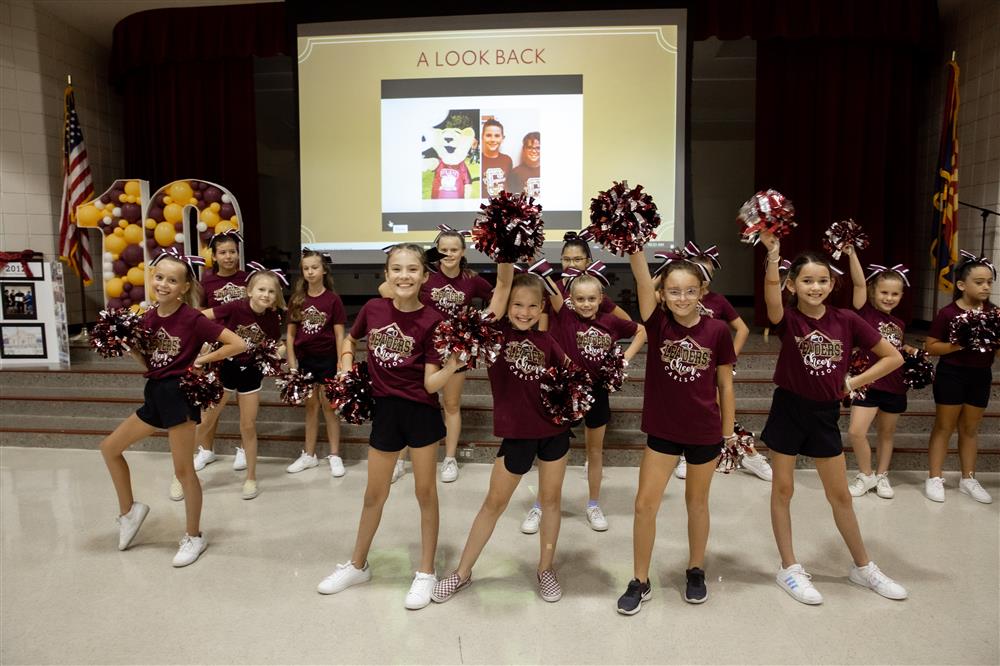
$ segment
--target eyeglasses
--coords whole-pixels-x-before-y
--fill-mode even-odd
[[[684,290],[672,289],[666,290],[667,297],[674,300],[678,300],[682,298],[689,299],[697,299],[700,295],[700,289],[691,288],[691,289]]]

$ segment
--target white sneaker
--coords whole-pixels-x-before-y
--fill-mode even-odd
[[[892,499],[894,496],[894,491],[888,479],[888,472],[877,475],[876,493],[878,497],[885,499]]]
[[[260,491],[256,480],[246,479],[242,488],[242,498],[245,500],[250,500],[256,498],[259,494]]]
[[[445,457],[442,463],[440,473],[442,482],[449,483],[456,481],[458,477],[458,467],[456,458]]]
[[[236,447],[235,457],[233,463],[233,471],[241,471],[247,469],[247,461],[245,451],[242,447]]]
[[[860,472],[858,472],[855,478],[849,485],[849,491],[852,497],[856,498],[863,496],[876,486],[878,481],[875,474],[866,475]]]
[[[930,500],[937,502],[945,502],[944,479],[941,477],[931,477],[926,480],[924,492],[925,496]]]
[[[391,479],[392,484],[396,483],[405,473],[404,464],[403,460],[397,460],[395,466]]]
[[[346,473],[342,458],[339,456],[331,454],[328,457],[331,475],[337,478],[343,477]]]
[[[124,551],[130,546],[147,515],[150,509],[147,505],[137,502],[133,502],[129,512],[119,517],[117,521],[119,524],[119,550]]]
[[[744,456],[741,460],[741,469],[745,472],[754,474],[760,479],[768,482],[772,481],[773,474],[772,469],[767,459],[761,453],[754,453],[756,454]]]
[[[967,478],[962,478],[959,484],[959,491],[970,496],[977,501],[981,503],[988,504],[992,502],[992,497],[981,485],[979,481],[971,476]]]
[[[310,455],[302,451],[300,454],[299,458],[292,463],[286,468],[286,472],[292,474],[297,473],[309,468],[315,468],[318,464],[318,460],[315,454]]]
[[[679,459],[674,471],[674,475],[679,479],[686,479],[686,470],[687,466],[685,456],[681,456]]]
[[[176,501],[182,501],[184,498],[184,492],[183,487],[177,478],[173,476],[170,486],[169,495],[171,500]]]
[[[870,562],[864,567],[852,566],[849,575],[849,580],[853,583],[873,590],[884,597],[895,600],[902,600],[908,598],[906,589],[883,573],[874,562]]]
[[[606,531],[608,528],[608,522],[601,509],[599,506],[588,506],[586,510],[587,518],[591,528],[596,531]]]
[[[350,560],[348,562],[336,565],[334,572],[322,580],[317,587],[317,591],[321,594],[334,594],[342,591],[352,586],[368,582],[371,578],[371,572],[367,561],[362,569],[357,569]]]
[[[423,608],[430,604],[431,600],[431,594],[437,582],[436,574],[432,573],[425,573],[417,571],[410,588],[405,598],[405,608],[412,610],[418,610]]]
[[[778,585],[798,601],[805,604],[814,605],[821,604],[823,600],[821,595],[811,582],[811,577],[800,564],[796,563],[787,568],[779,569],[775,579]]]
[[[213,450],[204,449],[200,444],[194,457],[194,465],[195,471],[201,471],[207,465],[217,460],[217,457]]]
[[[193,536],[185,534],[180,543],[178,551],[173,560],[173,567],[182,567],[187,566],[195,562],[208,546],[207,540],[204,535],[191,537]]]
[[[542,510],[537,507],[532,507],[520,527],[522,533],[527,534],[533,534],[538,533],[540,521],[542,514]]]

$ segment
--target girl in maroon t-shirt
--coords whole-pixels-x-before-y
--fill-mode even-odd
[[[420,564],[405,600],[406,609],[419,609],[430,603],[431,590],[436,580],[434,562],[439,529],[436,477],[437,446],[446,433],[436,394],[463,364],[453,355],[443,365],[433,345],[433,336],[442,315],[419,301],[419,290],[428,277],[423,248],[414,244],[405,243],[393,246],[387,254],[385,276],[392,298],[374,298],[363,306],[345,342],[339,363],[341,372],[349,372],[354,362],[356,341],[368,338],[367,359],[374,403],[368,459],[368,481],[352,559],[340,565],[317,586],[320,594],[333,594],[369,580],[371,575],[367,559],[390,489],[392,475],[400,450],[411,447],[415,493],[420,508],[421,548]]]
[[[242,237],[235,229],[212,236],[209,245],[212,253],[213,269],[203,274],[201,283],[205,296],[205,305],[209,308],[246,297],[247,274],[240,267],[239,245],[242,241]]]
[[[783,305],[779,275],[780,243],[774,235],[763,231],[761,241],[768,250],[764,292],[768,317],[782,341],[774,377],[777,387],[761,438],[772,451],[771,521],[781,561],[775,582],[794,598],[805,604],[820,604],[823,598],[812,584],[809,575],[795,557],[792,541],[790,503],[794,488],[794,473],[798,455],[812,456],[837,526],[854,560],[848,580],[892,599],[906,599],[907,590],[887,576],[870,560],[861,535],[848,486],[839,425],[840,399],[855,387],[871,383],[901,366],[903,360],[896,348],[853,312],[824,304],[835,284],[834,272],[826,257],[810,252],[799,254],[791,263],[784,286],[792,293],[787,306]],[[877,358],[872,367],[855,377],[848,377],[850,350],[855,346],[871,350]]]
[[[656,518],[665,488],[681,454],[688,462],[685,493],[688,521],[689,548],[685,601],[702,604],[708,597],[703,566],[709,531],[709,491],[724,439],[734,438],[734,402],[732,366],[736,358],[728,326],[720,320],[700,316],[698,308],[705,272],[701,267],[684,259],[672,260],[663,268],[658,295],[642,251],[629,255],[640,309],[649,344],[646,369],[642,422],[642,431],[647,434],[647,446],[641,463],[635,503],[633,532],[634,576],[618,601],[618,612],[627,615],[637,614],[651,593],[649,570],[656,530]]]
[[[859,472],[849,486],[853,497],[861,497],[874,488],[878,497],[890,499],[895,495],[887,476],[893,451],[893,440],[899,415],[906,411],[907,399],[902,368],[898,368],[868,387],[864,398],[851,400],[848,436],[858,464]],[[848,256],[853,287],[852,304],[857,313],[897,349],[915,353],[916,349],[904,344],[905,323],[891,314],[901,299],[908,282],[906,276],[907,269],[900,264],[891,268],[875,265],[870,266],[871,274],[866,278],[855,248],[849,244],[843,251]],[[877,415],[877,467],[873,470],[871,450],[867,434]],[[870,352],[862,350],[868,364],[874,360]]]
[[[580,271],[593,263],[592,251],[586,238],[574,231],[564,233],[564,243],[561,253],[561,265],[564,272],[571,268]],[[616,305],[608,296],[604,295],[599,306],[599,312],[612,314],[620,319],[631,321],[630,317],[621,307]],[[561,279],[555,282],[561,292],[565,302],[572,306],[569,296],[568,285],[568,275],[564,273]],[[548,330],[548,321],[550,314],[550,306],[547,298],[543,306],[543,313],[539,320],[539,330]]]
[[[304,247],[300,262],[301,278],[297,281],[289,302],[287,334],[287,356],[290,370],[311,374],[317,386],[305,403],[305,439],[304,448],[297,459],[286,468],[287,473],[295,473],[318,466],[316,451],[319,415],[322,409],[330,450],[329,461],[332,475],[339,478],[346,473],[340,453],[340,420],[324,396],[323,387],[325,380],[336,375],[338,355],[341,349],[345,332],[346,314],[341,299],[335,292],[328,257],[320,252]]]
[[[147,505],[134,501],[129,467],[122,453],[132,445],[161,429],[167,430],[175,475],[182,485],[185,497],[186,533],[172,564],[178,567],[192,564],[207,547],[207,541],[200,530],[202,491],[193,463],[196,424],[199,419],[199,410],[189,405],[179,387],[180,378],[190,368],[197,369],[243,352],[246,345],[236,334],[207,319],[193,307],[198,304],[199,290],[192,264],[179,256],[163,253],[149,264],[152,271],[150,288],[156,299],[156,307],[147,311],[142,323],[153,337],[145,350],[133,349],[133,355],[147,368],[144,405],[119,425],[99,446],[112,478],[119,499],[119,550],[128,549],[150,509]],[[218,341],[223,344],[219,349],[199,356],[202,345]]]
[[[993,499],[974,477],[978,444],[978,429],[989,400],[992,381],[992,365],[1000,349],[982,352],[948,343],[951,322],[962,312],[996,308],[989,298],[997,270],[986,257],[978,257],[962,251],[963,260],[956,266],[954,301],[940,310],[933,321],[924,347],[929,354],[941,357],[937,365],[933,389],[936,406],[936,416],[929,442],[929,477],[925,482],[925,495],[932,501],[941,502],[945,501],[943,467],[951,434],[958,429],[958,448],[961,470],[960,491],[983,503],[990,503]]]

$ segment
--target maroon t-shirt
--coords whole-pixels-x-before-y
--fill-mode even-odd
[[[473,299],[478,298],[488,304],[492,296],[493,287],[483,278],[477,275],[467,276],[461,273],[455,278],[448,277],[441,272],[431,274],[420,290],[420,301],[424,304],[432,307],[444,315],[448,316],[462,306],[471,304]]]
[[[302,305],[300,318],[296,322],[296,332],[294,342],[294,351],[297,357],[310,356],[336,355],[336,336],[333,326],[346,323],[346,315],[342,301],[337,294],[329,290],[325,290],[319,296],[306,296]]]
[[[270,308],[259,314],[253,310],[248,299],[229,302],[212,308],[212,312],[217,321],[234,332],[250,345],[257,345],[266,340],[280,341],[281,335],[281,316],[279,312]],[[249,356],[245,353],[235,358],[240,361],[244,360]]]
[[[538,439],[556,436],[566,431],[568,426],[554,424],[541,399],[541,378],[547,367],[558,366],[564,362],[565,354],[558,344],[548,333],[535,330],[522,331],[515,329],[505,317],[497,325],[504,336],[504,343],[498,359],[488,370],[493,395],[494,435],[501,438],[518,439]]]
[[[433,335],[438,324],[444,317],[433,308],[426,306],[412,312],[402,312],[395,308],[391,298],[375,298],[368,301],[361,309],[350,331],[351,337],[356,340],[368,338],[367,360],[372,383],[373,395],[377,397],[397,397],[426,404],[436,408],[439,404],[437,394],[428,394],[424,386],[425,363],[441,365],[441,360],[432,343]]]
[[[717,402],[717,366],[735,364],[736,356],[728,326],[720,320],[703,317],[690,329],[679,324],[658,306],[645,322],[648,344],[641,430],[649,435],[685,445],[719,445],[723,438],[720,407]]]
[[[207,318],[200,311],[183,303],[178,310],[166,317],[161,317],[155,307],[145,313],[142,326],[152,334],[151,341],[145,352],[148,369],[143,375],[149,379],[164,379],[183,375],[196,359],[203,345],[216,342],[224,329],[222,325]]]
[[[905,323],[898,318],[880,311],[869,303],[865,303],[857,312],[860,317],[877,331],[881,336],[892,344],[896,349],[901,351],[904,343]],[[871,388],[895,394],[905,394],[907,389],[903,381],[903,370],[902,366],[888,375],[871,384]],[[861,353],[870,367],[878,358],[868,349],[862,349]]]
[[[564,304],[568,309],[573,310],[573,306],[570,296],[570,290],[561,279],[557,279],[555,282],[561,293],[564,299]],[[605,294],[598,308],[598,313],[612,313],[617,307],[615,303]],[[543,301],[543,313],[551,315],[551,307],[548,297]]]
[[[728,323],[738,319],[739,315],[725,296],[712,292],[707,292],[701,299],[699,303],[699,313],[703,316],[721,320]]]
[[[201,282],[205,295],[207,308],[212,308],[225,303],[246,298],[247,294],[246,287],[248,276],[244,271],[239,270],[232,275],[225,277],[218,276],[214,271],[208,271],[203,275]]]
[[[785,307],[783,317],[774,329],[782,343],[773,379],[775,384],[805,399],[823,402],[839,401],[844,393],[844,382],[850,363],[850,350],[855,347],[871,350],[882,338],[875,329],[852,311],[826,305],[822,318],[814,319],[805,315],[795,307]]]
[[[638,327],[635,322],[621,319],[611,314],[599,313],[592,319],[583,319],[574,310],[564,307],[550,319],[549,332],[558,344],[576,364],[588,371],[594,380],[608,351],[617,340],[634,336]]]
[[[964,349],[940,356],[940,361],[951,365],[967,367],[991,367],[995,359],[995,354],[991,352],[981,352],[969,349]],[[945,342],[949,342],[949,337],[951,321],[965,310],[959,307],[955,301],[939,310],[930,327],[929,336]],[[988,302],[984,307],[992,309],[996,306]]]
[[[472,183],[472,177],[464,161],[456,165],[445,164],[442,160],[435,170],[432,186],[431,199],[458,199],[465,198],[464,187]]]
[[[522,164],[512,169],[508,176],[507,182],[508,191],[515,193],[523,193],[531,197],[539,198],[541,193],[540,174],[540,166],[533,167],[525,164]]]
[[[507,154],[499,153],[497,157],[491,158],[484,154],[482,156],[481,195],[484,199],[495,196],[506,188],[507,176],[513,169],[512,159]]]

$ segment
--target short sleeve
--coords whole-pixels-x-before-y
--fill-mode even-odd
[[[209,319],[205,316],[199,313],[194,322],[194,330],[195,338],[198,340],[199,344],[215,342],[222,333],[225,327],[218,323]]]
[[[849,324],[852,330],[852,346],[864,349],[869,350],[876,346],[882,337],[877,330],[853,311],[845,310],[844,311],[850,321]]]
[[[638,324],[631,320],[625,320],[611,315],[610,320],[610,325],[617,339],[628,338],[633,337],[636,333],[638,329]]]
[[[331,306],[331,320],[334,325],[343,325],[347,321],[345,309],[341,299],[338,294],[333,294],[333,298]]]
[[[352,339],[356,340],[360,340],[367,336],[368,329],[367,324],[367,315],[371,301],[370,301],[364,305],[358,314],[351,329],[349,334]]]
[[[719,318],[727,323],[734,321],[741,318],[727,298],[721,296],[721,310]]]
[[[440,366],[442,361],[441,356],[433,343],[434,336],[438,326],[442,320],[435,320],[428,329],[424,343],[424,362]]]
[[[943,341],[948,341],[948,326],[950,318],[945,311],[948,308],[942,308],[935,316],[930,327],[928,336]]]
[[[612,313],[616,309],[616,305],[609,297],[605,295],[602,300],[599,311],[605,313]]]
[[[230,318],[235,311],[237,307],[243,303],[243,299],[239,299],[211,307],[214,319],[224,323]]]
[[[732,337],[726,328],[719,326],[715,347],[716,364],[720,366],[723,365],[732,365],[736,363],[737,359]]]
[[[549,354],[547,360],[547,366],[559,366],[566,362],[567,355],[562,348],[551,335],[547,335],[549,343]]]
[[[489,282],[477,274],[474,278],[474,292],[473,296],[482,299],[487,306],[492,298],[493,288]]]

